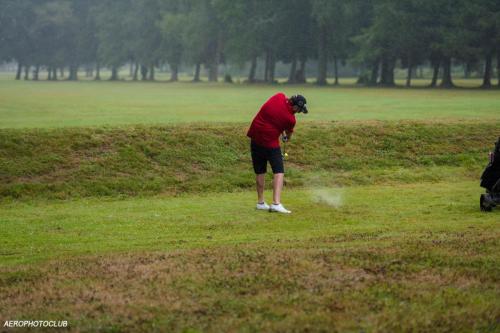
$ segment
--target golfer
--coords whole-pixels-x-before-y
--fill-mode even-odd
[[[271,212],[292,213],[281,204],[281,194],[284,178],[284,168],[283,157],[280,146],[279,139],[281,134],[284,142],[290,140],[296,123],[295,113],[308,113],[306,105],[306,99],[300,95],[296,95],[288,98],[282,93],[278,93],[270,98],[261,108],[253,120],[249,130],[247,136],[251,138],[251,153],[253,166],[256,176],[256,185],[258,200],[256,207],[259,210],[268,210]],[[267,171],[267,161],[270,164],[273,172],[273,202],[270,206],[264,202],[264,196],[265,175]]]

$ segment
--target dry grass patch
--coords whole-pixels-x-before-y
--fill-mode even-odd
[[[78,258],[23,268],[4,268],[0,274],[0,318],[54,318],[68,319],[74,331],[114,330],[137,331],[244,331],[446,331],[497,330],[500,313],[498,275],[485,279],[480,271],[460,269],[452,265],[433,266],[429,261],[438,261],[439,257],[430,253],[426,256],[409,258],[413,248],[405,242],[359,249],[345,247],[329,248],[311,242],[304,246],[288,244],[286,248],[265,246],[221,247],[208,250],[186,250]]]

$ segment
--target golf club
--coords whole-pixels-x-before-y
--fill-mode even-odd
[[[284,133],[281,138],[281,139],[283,143],[283,149],[282,156],[284,162],[288,156],[288,154],[286,152],[286,143],[288,142],[288,138]]]
[[[288,136],[284,133],[283,132],[281,139],[283,143],[283,149],[282,154],[283,164],[288,156],[288,153],[286,153],[286,144],[288,141]],[[286,186],[286,181],[287,180],[283,179],[283,186]]]

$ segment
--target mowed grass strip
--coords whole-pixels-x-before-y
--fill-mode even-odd
[[[254,210],[254,192],[171,198],[133,198],[116,201],[91,199],[44,203],[12,203],[1,207],[1,221],[0,318],[45,318],[69,320],[72,329],[84,331],[272,331],[437,331],[497,331],[500,312],[500,242],[497,212],[486,214],[479,212],[477,182],[430,184],[310,189],[306,191],[286,190],[284,200],[294,212],[290,215],[277,215]]]
[[[486,214],[480,212],[478,202],[480,190],[476,181],[455,183],[434,183],[382,186],[367,186],[340,188],[312,188],[301,190],[285,190],[283,202],[293,211],[293,215],[278,215],[255,210],[255,193],[249,192],[181,196],[177,198],[167,197],[135,198],[119,200],[85,199],[66,201],[21,203],[17,202],[1,205],[0,219],[2,226],[0,253],[3,265],[15,265],[21,263],[34,263],[53,258],[119,251],[166,250],[250,243],[275,243],[283,241],[328,237],[336,237],[341,243],[343,238],[356,242],[356,235],[364,235],[377,242],[431,232],[481,232],[492,237],[498,236],[498,213]]]
[[[209,126],[193,125],[157,127],[89,128],[10,130],[0,130],[0,199],[63,199],[81,197],[148,195],[162,193],[173,194],[246,190],[254,187],[254,179],[249,150],[249,139],[245,136],[248,124],[213,124]],[[316,122],[297,125],[296,135],[287,147],[287,187],[301,187],[319,184],[336,185],[371,184],[393,182],[440,181],[456,178],[478,179],[487,159],[487,154],[499,134],[500,122],[459,122],[455,123],[391,122],[346,123]]]
[[[338,89],[330,87],[323,88],[312,85],[241,85],[215,84],[127,82],[35,82],[0,79],[0,128],[26,128],[107,126],[145,124],[151,125],[202,122],[249,122],[264,102],[278,91],[291,95],[299,93],[307,96],[310,114],[302,118],[306,121],[359,120],[403,120],[500,119],[500,90],[387,89],[342,87]]]

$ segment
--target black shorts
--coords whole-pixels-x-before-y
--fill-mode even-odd
[[[273,173],[273,174],[284,173],[284,169],[283,158],[280,148],[268,148],[260,146],[251,141],[251,151],[253,167],[256,174],[263,174],[267,172],[267,163],[269,160]]]

